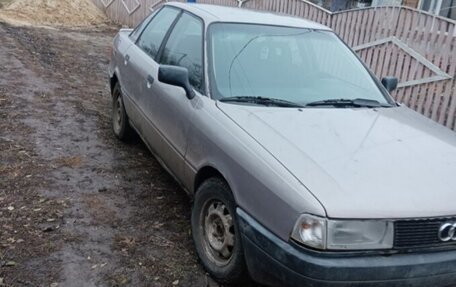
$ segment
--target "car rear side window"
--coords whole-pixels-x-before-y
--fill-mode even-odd
[[[157,12],[155,13],[153,13],[144,19],[141,23],[137,25],[135,29],[131,32],[130,37],[134,43],[135,42],[136,42],[138,38],[141,34],[145,27],[155,15]]]
[[[153,59],[157,56],[160,46],[168,30],[180,12],[178,9],[168,7],[164,7],[164,8],[160,10],[156,16],[155,16],[144,30],[138,41],[138,46],[151,56]]]
[[[197,90],[202,93],[204,89],[203,78],[203,22],[198,18],[185,13],[184,12],[171,33],[163,51],[163,54],[161,58],[161,64],[180,66],[188,69],[190,84]]]

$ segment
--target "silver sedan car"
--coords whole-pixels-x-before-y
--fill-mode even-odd
[[[122,29],[115,38],[112,59],[109,70],[113,104],[113,131],[119,139],[126,140],[136,131],[163,166],[193,199],[191,226],[196,251],[206,270],[221,283],[238,285],[249,276],[259,283],[278,286],[451,286],[456,285],[456,134],[394,101],[388,93],[397,87],[397,79],[389,76],[379,81],[330,28],[303,19],[233,8],[194,4],[168,3],[148,17],[134,29]]]

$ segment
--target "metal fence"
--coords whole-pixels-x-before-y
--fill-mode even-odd
[[[456,22],[451,20],[406,7],[399,6],[391,7],[372,7],[333,13],[305,0],[196,0],[201,3],[243,7],[292,15],[319,22],[332,28],[354,49],[379,78],[389,75],[395,76],[400,79],[399,89],[393,93],[395,99],[455,131],[456,129]],[[93,0],[99,7],[106,11],[107,15],[116,22],[133,26],[167,0]]]

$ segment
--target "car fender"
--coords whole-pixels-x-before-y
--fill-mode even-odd
[[[188,178],[191,178],[193,184],[199,170],[209,166],[215,169],[224,177],[231,189],[238,206],[275,234],[284,240],[289,240],[289,236],[298,217],[303,213],[309,213],[326,217],[325,209],[317,199],[284,167],[266,150],[222,112],[216,107],[216,102],[206,97],[201,97],[201,102],[193,118],[188,139],[188,148],[186,156],[186,160],[190,168]],[[194,190],[193,186],[189,186],[189,190]]]

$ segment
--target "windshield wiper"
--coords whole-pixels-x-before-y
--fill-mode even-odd
[[[369,108],[388,107],[392,107],[392,105],[388,104],[383,104],[375,100],[359,98],[355,99],[332,99],[312,102],[308,103],[305,105],[306,107],[323,106],[346,107],[365,107]]]
[[[305,106],[289,101],[280,99],[264,97],[258,97],[240,96],[237,96],[233,97],[228,97],[220,99],[220,102],[229,102],[246,103],[250,103],[268,106],[286,107],[295,108],[301,108],[305,107]]]

